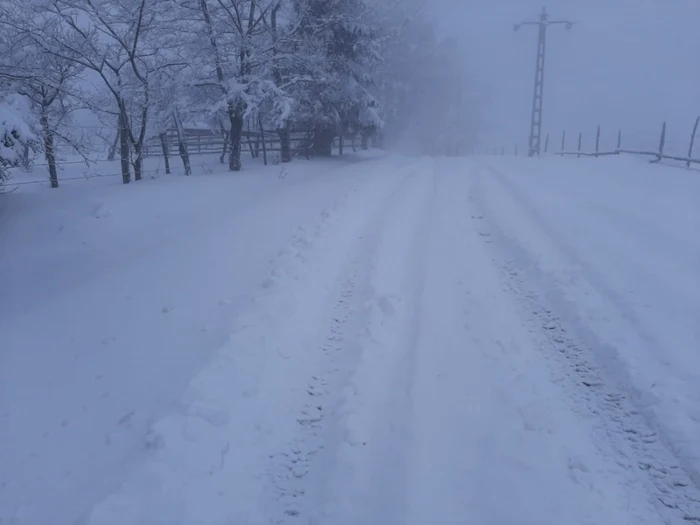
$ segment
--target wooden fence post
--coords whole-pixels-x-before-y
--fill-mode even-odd
[[[544,151],[546,153],[548,152],[548,148],[550,136],[548,133],[546,136]]]
[[[165,167],[165,173],[169,175],[171,172],[169,160],[169,146],[167,136],[167,132],[163,132],[159,135],[161,144]]]
[[[562,154],[565,150],[566,138],[566,130],[563,130],[562,135],[561,146],[561,150]]]
[[[224,133],[222,152],[220,156],[220,163],[224,165],[225,161],[228,146],[230,142],[230,132],[226,131]]]
[[[596,139],[595,149],[596,157],[600,156],[599,155],[600,147],[600,141],[601,129],[600,125],[597,126]]]
[[[621,128],[618,132],[617,145],[617,151],[619,155],[619,151],[620,152],[622,144],[622,132]]]
[[[582,147],[582,132],[579,132],[578,141],[578,156],[580,159]]]
[[[260,130],[263,155],[264,165],[267,166],[267,149],[265,140],[263,124],[261,115],[258,115],[258,121]]]
[[[688,156],[687,166],[689,169],[691,165],[691,161],[693,153],[694,143],[699,124],[700,124],[700,116],[696,118],[693,129],[690,141]]]
[[[659,151],[658,158],[657,162],[660,162],[662,157],[664,153],[666,138],[666,122],[663,122],[660,140],[659,145]]]
[[[250,117],[245,120],[246,131],[242,133],[247,136],[247,140],[252,160],[256,158],[256,154],[253,143],[253,132],[251,132],[251,119]]]

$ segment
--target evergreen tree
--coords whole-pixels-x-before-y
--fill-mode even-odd
[[[299,106],[297,117],[299,124],[314,131],[314,152],[319,155],[330,155],[333,138],[342,130],[353,134],[361,132],[367,135],[382,127],[379,103],[371,91],[374,84],[373,70],[380,63],[379,50],[382,36],[374,13],[366,0],[296,0],[296,13],[299,18],[300,33],[307,49],[317,58],[314,68],[309,71],[312,81],[302,84],[296,95]]]

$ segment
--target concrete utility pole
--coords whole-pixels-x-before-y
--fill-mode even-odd
[[[540,154],[541,145],[542,115],[545,61],[546,51],[546,40],[547,28],[551,25],[565,25],[567,29],[571,29],[573,22],[564,20],[550,20],[545,8],[543,8],[538,22],[523,22],[514,26],[514,30],[518,31],[522,25],[533,25],[538,26],[539,30],[534,92],[529,140],[529,146],[528,155],[532,157]]]

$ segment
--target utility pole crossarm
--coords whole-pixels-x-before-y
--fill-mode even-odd
[[[575,23],[575,22],[564,20],[559,20],[555,21],[548,21],[547,24],[550,25],[565,25],[567,29],[571,29]]]
[[[530,157],[539,155],[541,151],[541,141],[542,119],[544,79],[547,28],[551,25],[565,25],[567,29],[571,29],[573,22],[564,20],[549,20],[548,15],[545,8],[543,8],[538,22],[525,21],[513,27],[516,32],[522,25],[534,25],[539,27],[537,58],[535,76],[535,83],[533,99],[531,122],[529,140],[529,149],[528,154]]]

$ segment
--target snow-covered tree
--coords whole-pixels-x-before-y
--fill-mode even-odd
[[[226,116],[225,123],[228,138],[229,166],[230,171],[239,171],[241,167],[241,145],[245,117],[254,108],[256,96],[260,90],[260,80],[264,70],[262,64],[264,56],[259,44],[267,31],[265,21],[273,6],[273,2],[258,0],[198,0],[200,16],[201,37],[193,41],[197,55],[193,68],[196,77],[195,82],[204,100],[210,101],[210,114],[222,113]]]
[[[46,35],[60,31],[59,21],[41,17],[33,17],[32,7],[23,4],[6,2],[0,6],[0,15],[4,21],[2,36],[0,40],[0,73],[6,80],[11,81],[15,92],[26,97],[32,118],[30,122],[40,140],[35,143],[36,149],[42,149],[47,163],[52,187],[58,187],[57,150],[59,145],[69,146],[87,159],[89,144],[85,133],[70,123],[74,111],[82,106],[81,98],[82,90],[80,86],[82,66],[72,61],[58,58],[42,49],[34,40],[34,31]]]
[[[372,91],[374,80],[374,69],[381,61],[379,53],[380,45],[384,35],[378,21],[376,10],[370,0],[295,0],[295,13],[298,18],[298,32],[301,51],[311,57],[307,62],[309,81],[298,83],[294,92],[299,106],[294,116],[298,126],[314,130],[314,152],[320,155],[330,155],[332,141],[341,129],[370,133],[384,125],[380,115],[380,106]]]
[[[111,108],[105,108],[101,100],[93,101],[93,110],[98,113],[118,115],[119,140],[123,183],[130,182],[130,163],[133,159],[134,177],[137,181],[142,177],[144,148],[154,98],[159,93],[153,89],[153,77],[165,70],[176,70],[186,65],[180,57],[178,37],[171,32],[175,0],[34,0],[35,18],[52,18],[61,22],[61,32],[48,34],[35,32],[36,42],[47,52],[59,60],[71,61],[90,71],[100,79],[111,97]]]
[[[123,182],[130,182],[132,165],[137,181],[142,175],[146,141],[160,137],[167,158],[167,129],[178,129],[179,149],[187,174],[190,170],[184,131],[184,122],[207,122],[225,135],[230,170],[241,170],[241,147],[247,122],[249,132],[276,131],[280,137],[282,162],[291,160],[291,131],[310,131],[313,153],[328,156],[336,135],[361,135],[365,144],[370,136],[379,132],[406,144],[415,140],[430,149],[456,149],[467,140],[468,126],[454,109],[462,105],[463,71],[448,43],[440,43],[425,20],[415,16],[422,0],[31,0],[3,0],[0,8],[13,16],[2,16],[8,58],[1,63],[13,71],[18,89],[31,100],[37,130],[50,165],[56,141],[81,143],[68,133],[72,126],[62,127],[78,104],[89,107],[107,127],[115,127],[113,149],[120,152]],[[441,124],[449,123],[449,130],[442,139],[425,131],[431,118]]]

